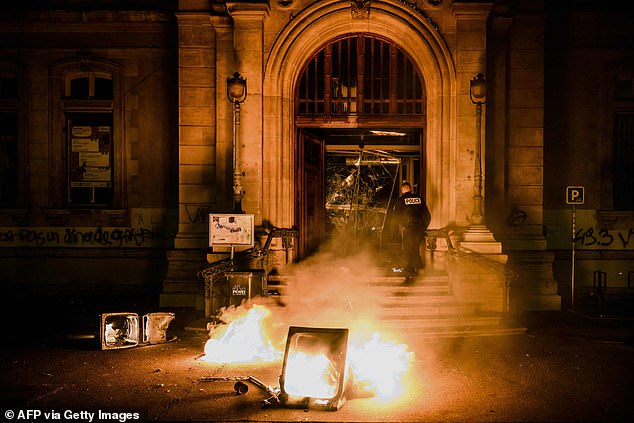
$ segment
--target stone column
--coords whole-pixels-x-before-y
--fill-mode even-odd
[[[470,95],[471,82],[479,74],[483,74],[487,81],[487,20],[492,7],[491,3],[453,3],[453,10],[456,20],[456,40],[457,98],[458,110],[457,127],[458,141],[456,157],[456,221],[469,227],[463,233],[458,245],[461,250],[473,254],[451,259],[452,264],[449,272],[453,291],[456,297],[478,303],[479,311],[496,312],[507,312],[507,283],[504,271],[507,256],[502,253],[502,244],[496,240],[487,226],[486,211],[484,207],[486,172],[486,127],[487,105],[482,98],[476,100],[481,104],[475,105]]]
[[[214,34],[208,13],[177,13],[179,32],[179,139],[178,145],[179,161],[179,225],[175,248],[205,248],[208,244],[208,214],[215,202],[216,196],[214,179],[216,162],[215,109],[215,49]]]
[[[242,173],[242,184],[244,195],[242,201],[242,207],[245,213],[254,214],[256,225],[262,223],[263,199],[263,86],[264,60],[264,21],[269,13],[268,3],[227,3],[228,10],[233,22],[234,59],[235,71],[239,72],[247,81],[247,98],[241,105],[239,136],[240,143],[239,150]]]
[[[215,50],[215,36],[210,20],[210,11],[200,10],[196,1],[181,1],[181,11],[176,14],[178,25],[178,83],[179,95],[178,168],[179,199],[178,206],[178,230],[173,251],[168,251],[168,269],[161,296],[161,306],[195,306],[202,309],[204,296],[196,274],[206,266],[205,250],[208,245],[208,213],[216,208],[216,145],[215,112],[216,105]]]
[[[508,5],[498,5],[494,7],[489,24],[488,49],[491,53],[487,58],[487,70],[489,94],[486,107],[489,112],[487,120],[486,143],[487,154],[485,164],[487,174],[485,190],[487,194],[485,201],[488,227],[496,234],[503,234],[506,228],[505,194],[506,168],[506,130],[507,122],[506,105],[508,101],[508,97],[506,88],[508,76],[508,54],[507,50],[509,29],[512,23],[512,18],[508,16]]]
[[[216,108],[216,186],[218,211],[232,212],[232,150],[233,146],[232,139],[232,106],[227,95],[227,79],[235,72],[236,66],[234,62],[233,41],[233,31],[231,19],[227,14],[212,16],[212,24],[215,30],[216,56],[215,60],[216,70]]]
[[[506,80],[507,91],[500,101],[504,101],[506,119],[504,133],[495,134],[506,140],[505,145],[506,169],[505,206],[506,216],[502,217],[505,223],[504,246],[509,255],[509,266],[517,273],[517,278],[511,285],[511,310],[555,310],[561,308],[561,298],[557,293],[557,286],[552,270],[553,254],[548,252],[543,230],[544,118],[544,42],[545,20],[541,10],[519,11],[515,13],[509,30],[505,56],[507,61]]]
[[[463,215],[478,216],[478,221],[467,221],[469,228],[463,235],[463,239],[460,244],[462,248],[484,254],[499,254],[503,251],[501,245],[486,226],[486,214],[484,210],[479,210],[483,217],[474,211],[474,203],[478,204],[480,200],[474,197],[484,195],[485,177],[484,166],[486,162],[485,158],[486,142],[477,143],[478,139],[486,141],[486,105],[479,109],[470,99],[470,81],[479,73],[486,75],[486,55],[487,21],[491,8],[491,3],[454,3],[453,10],[456,20],[456,61],[458,88],[458,153],[468,152],[469,156],[459,156],[456,164],[457,218]]]

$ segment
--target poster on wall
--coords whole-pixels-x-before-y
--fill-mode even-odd
[[[235,246],[252,247],[254,244],[254,214],[209,214],[209,221],[210,225],[209,232],[209,247],[220,246]]]
[[[71,169],[71,187],[110,187],[112,183],[112,176],[110,160],[111,140],[111,127],[104,125],[75,125],[71,127],[71,151],[69,164]]]

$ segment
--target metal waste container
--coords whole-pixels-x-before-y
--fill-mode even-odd
[[[241,304],[243,300],[248,300],[257,296],[267,296],[268,290],[266,281],[263,270],[250,270],[246,271],[236,271],[226,272],[225,275],[227,280],[228,306],[233,305],[237,307]]]
[[[209,285],[208,299],[210,304],[208,304],[210,315],[216,315],[222,307],[238,306],[245,300],[249,300],[255,297],[268,295],[268,287],[264,271],[260,269],[254,269],[245,271],[229,271],[219,275],[215,279],[213,283]]]

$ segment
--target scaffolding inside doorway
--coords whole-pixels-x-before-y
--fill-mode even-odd
[[[326,159],[326,220],[328,236],[343,240],[341,247],[346,254],[350,246],[365,242],[373,243],[381,249],[383,244],[388,223],[389,211],[393,205],[393,200],[396,196],[397,183],[401,162],[400,158],[381,150],[367,150],[362,148],[355,152],[351,152],[328,155]]]

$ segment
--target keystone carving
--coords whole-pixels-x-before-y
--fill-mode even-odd
[[[351,14],[352,18],[359,19],[365,19],[369,18],[370,12],[370,0],[351,0],[350,3],[351,10]]]

